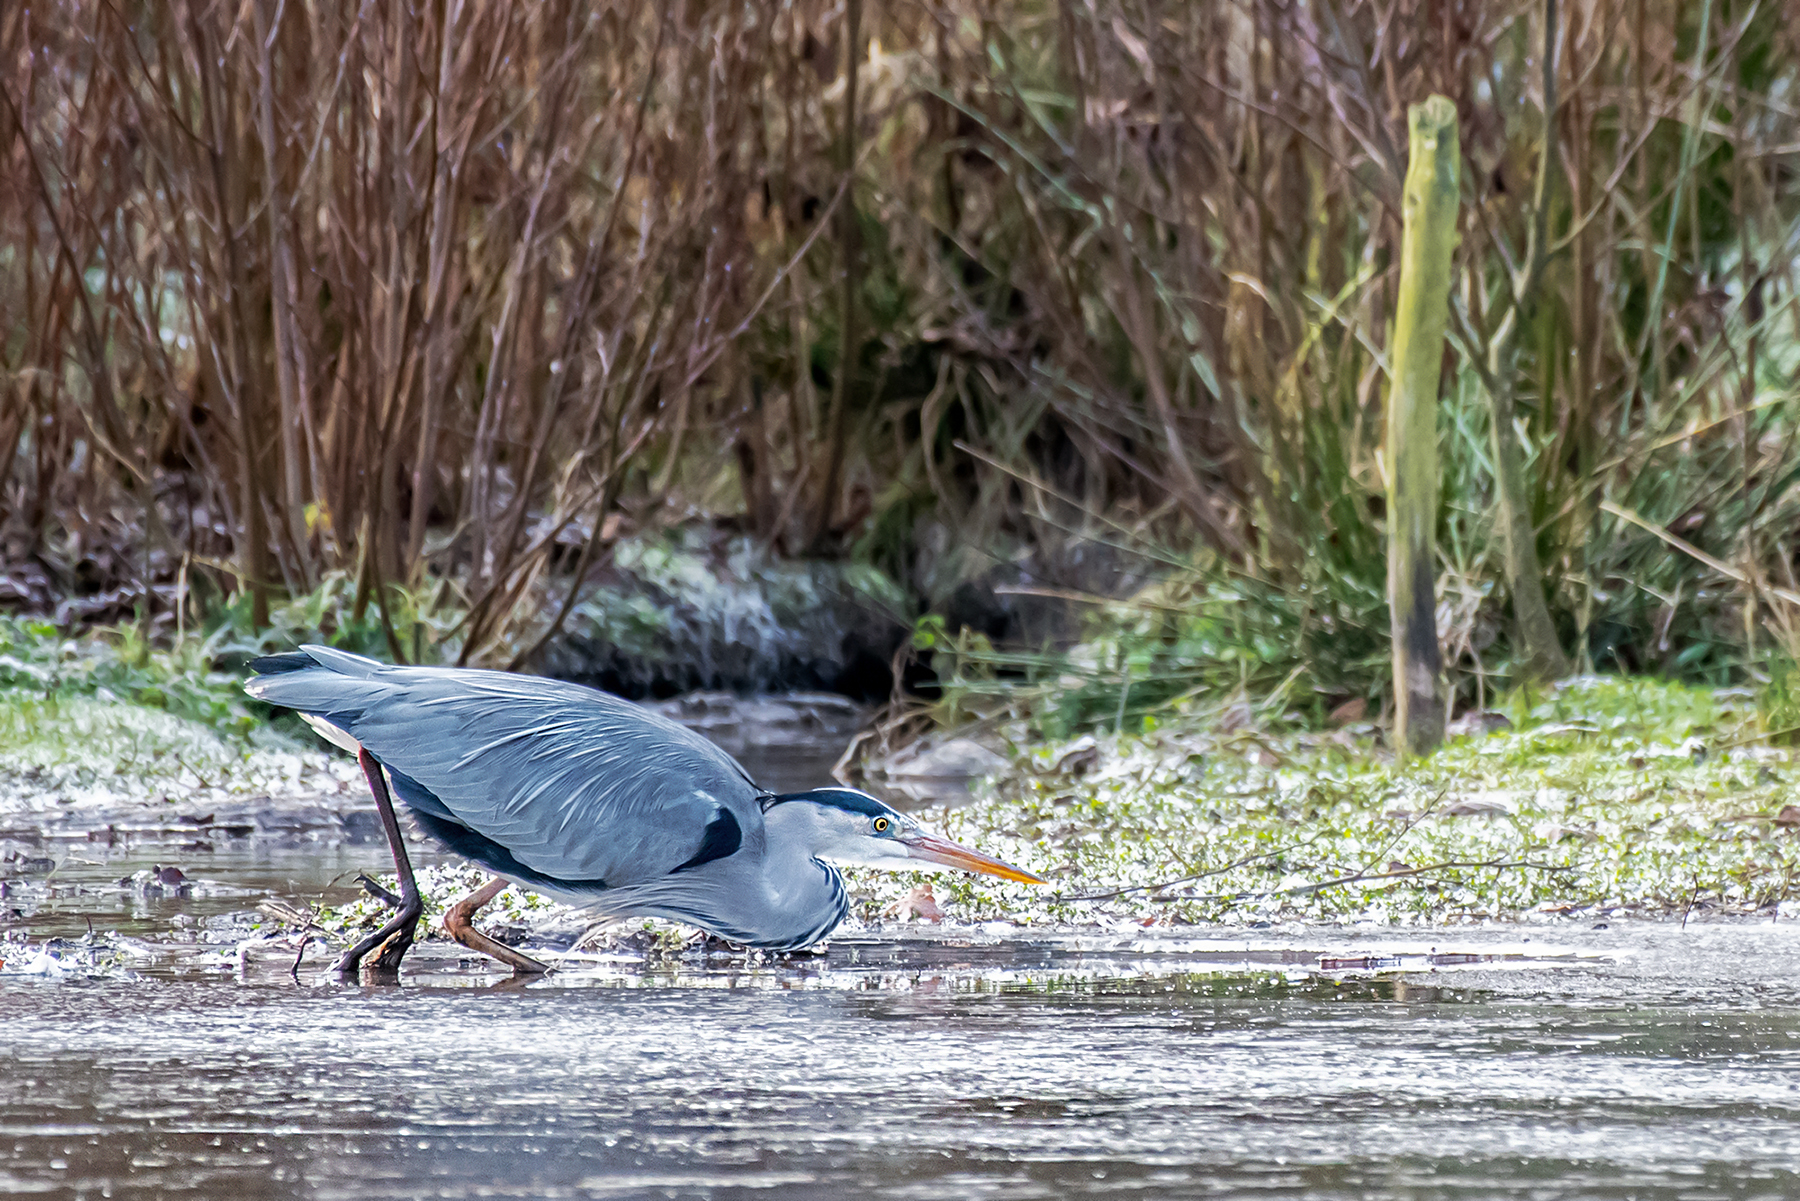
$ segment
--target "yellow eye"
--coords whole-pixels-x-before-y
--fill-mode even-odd
[[[879,816],[874,819],[873,824],[873,828],[876,833],[883,833],[887,831],[891,824],[891,820],[884,816]]]

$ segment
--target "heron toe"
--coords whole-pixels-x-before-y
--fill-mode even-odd
[[[546,974],[551,970],[549,966],[476,930],[472,924],[473,916],[511,883],[503,877],[496,876],[481,888],[448,908],[443,919],[443,928],[457,943],[487,955],[512,968],[516,975]]]

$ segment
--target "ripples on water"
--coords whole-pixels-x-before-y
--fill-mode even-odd
[[[296,984],[282,963],[254,961],[247,972],[201,972],[174,954],[124,979],[0,980],[0,1194],[105,1197],[1219,1197],[1750,1197],[1800,1194],[1800,1031],[1794,935],[1770,926],[1582,933],[1533,958],[1514,933],[1457,939],[1457,953],[1501,959],[1400,976],[1320,971],[1318,941],[1067,937],[1022,942],[980,932],[898,942],[838,940],[827,955],[785,964],[696,958],[653,965],[601,957],[527,988],[476,970],[442,951],[422,957],[406,988],[339,986],[309,967]],[[1375,947],[1422,964],[1428,944]],[[1353,936],[1332,938],[1328,957],[1352,958]]]

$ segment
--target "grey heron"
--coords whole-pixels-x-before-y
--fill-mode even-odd
[[[898,870],[942,865],[1024,882],[1044,883],[1031,874],[939,836],[867,793],[838,786],[780,795],[758,786],[731,756],[689,729],[620,698],[564,681],[484,670],[392,666],[332,648],[310,644],[297,651],[255,659],[249,695],[294,710],[327,740],[356,754],[373,794],[401,883],[395,913],[386,925],[342,954],[336,970],[353,973],[379,947],[373,967],[395,969],[412,941],[422,907],[389,790],[398,795],[425,836],[493,874],[490,883],[450,909],[444,925],[456,940],[526,972],[545,966],[473,929],[473,914],[511,881],[614,917],[653,916],[690,924],[733,942],[768,949],[798,949],[825,938],[848,915],[848,894],[835,864],[862,864]]]

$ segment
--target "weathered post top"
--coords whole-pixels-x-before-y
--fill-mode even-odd
[[[1435,525],[1438,507],[1436,411],[1459,202],[1459,141],[1454,103],[1443,96],[1435,96],[1409,109],[1410,159],[1404,185],[1401,261],[1394,325],[1387,427],[1389,572],[1388,585],[1394,665],[1395,744],[1404,754],[1426,754],[1442,740],[1444,716],[1440,696],[1441,659],[1435,625]]]

